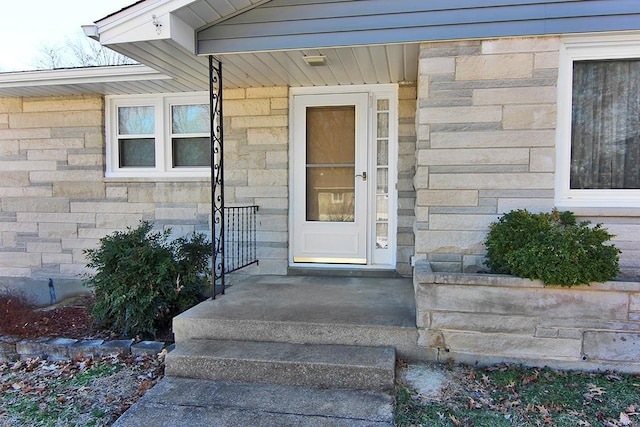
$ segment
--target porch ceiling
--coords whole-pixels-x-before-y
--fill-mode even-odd
[[[395,44],[388,45],[296,50],[218,55],[223,65],[223,83],[225,88],[256,87],[263,87],[284,85],[293,87],[362,84],[392,83],[417,80],[419,44]],[[143,63],[152,64],[154,68],[163,73],[173,76],[178,83],[194,90],[204,90],[208,88],[208,68],[206,56],[196,56],[177,46],[165,41],[148,41],[122,45],[113,47],[118,51]],[[327,66],[310,66],[305,62],[304,56],[323,55],[327,57]]]
[[[102,19],[97,22],[100,42],[113,49],[174,78],[180,84],[195,90],[205,90],[208,86],[208,69],[206,56],[197,56],[196,38],[199,30],[232,19],[271,1],[267,0],[174,0],[170,1],[142,1]],[[319,49],[271,49],[247,52],[212,53],[223,62],[223,83],[226,88],[275,86],[279,85],[298,86],[315,86],[378,83],[392,83],[416,80],[419,49],[418,43],[388,44],[330,47]],[[323,55],[327,57],[327,65],[314,67],[307,64],[303,56]]]

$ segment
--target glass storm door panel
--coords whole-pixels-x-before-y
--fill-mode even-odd
[[[367,264],[367,162],[367,116],[368,94],[334,94],[330,95],[295,95],[293,108],[294,120],[294,163],[293,198],[294,213],[293,248],[294,262],[305,263],[342,263]]]

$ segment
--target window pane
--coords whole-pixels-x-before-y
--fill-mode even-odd
[[[136,107],[118,107],[118,131],[119,135],[136,135],[155,134],[155,121],[154,106],[138,106]]]
[[[389,114],[387,113],[378,113],[377,128],[377,136],[380,138],[384,138],[389,136]]]
[[[306,114],[307,164],[355,164],[355,106],[333,106],[329,107],[308,107]]]
[[[141,138],[137,139],[119,139],[119,167],[155,167],[155,140],[152,138]]]
[[[640,189],[640,60],[617,60],[615,61],[578,61],[574,63],[572,111],[572,139],[570,188],[575,189]]]
[[[388,249],[388,223],[380,223],[376,225],[376,249]]]
[[[388,170],[385,168],[378,168],[377,171],[377,194],[384,194],[388,193]]]
[[[202,133],[209,133],[210,131],[209,105],[205,104],[199,104],[197,105],[175,105],[171,107],[172,127],[172,133],[175,134]]]
[[[380,166],[384,166],[388,165],[388,141],[386,140],[378,140],[377,143],[377,165]]]
[[[197,138],[172,138],[172,145],[173,167],[201,167],[210,166],[210,147],[209,138],[205,137],[201,137]]]
[[[377,100],[377,110],[380,111],[388,111],[389,109],[389,100],[387,99],[381,99]]]
[[[352,167],[315,167],[311,168],[307,168],[306,221],[337,222],[354,222],[354,179],[355,169]]]
[[[388,195],[376,195],[376,221],[388,221],[389,217],[388,212],[389,199]]]

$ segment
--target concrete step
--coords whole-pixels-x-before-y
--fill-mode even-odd
[[[223,340],[187,340],[178,342],[175,350],[168,354],[165,360],[165,373],[170,376],[216,380],[233,382],[264,383],[287,385],[300,385],[324,388],[367,390],[393,390],[395,375],[395,352],[393,347],[378,347],[270,342],[233,341]]]
[[[206,301],[173,319],[173,332],[177,343],[190,340],[221,340],[283,342],[303,344],[311,344],[377,346],[393,346],[400,358],[421,361],[424,357],[424,349],[418,346],[418,333],[415,323],[411,325],[381,325],[334,321],[330,322],[323,319],[287,320],[271,320],[235,317],[229,318],[215,317],[216,310],[212,308],[219,301]]]
[[[394,400],[391,394],[382,392],[345,390],[328,390],[299,386],[288,386],[268,384],[229,383],[220,381],[165,377],[114,423],[112,427],[170,427],[183,425],[193,427],[232,427],[243,426],[266,427],[276,426],[287,427],[335,426],[354,427],[364,426],[391,427],[393,423],[393,410]]]

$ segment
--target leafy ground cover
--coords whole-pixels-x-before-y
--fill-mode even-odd
[[[79,358],[72,360],[55,362],[38,359],[0,363],[0,427],[14,427],[109,426],[163,376],[164,366],[164,353],[157,355],[136,357],[128,355],[94,358]],[[89,296],[78,297],[55,306],[39,309],[22,296],[0,291],[0,334],[15,339],[24,339],[48,337],[60,337],[80,339],[95,338],[119,338],[112,331],[96,329],[90,315],[90,307],[94,299]],[[172,340],[171,331],[167,331],[167,338]]]
[[[164,353],[157,356],[144,356],[136,357],[125,355],[96,358],[84,358],[66,361],[54,362],[37,359],[7,363],[0,363],[0,426],[7,427],[29,426],[38,427],[87,426],[109,426],[162,377]]]
[[[400,426],[552,426],[640,426],[640,375],[618,374],[611,372],[594,373],[525,368],[505,365],[486,368],[455,366],[435,367],[445,373],[444,385],[434,394],[422,395],[406,382],[399,383],[397,391],[396,424]]]

